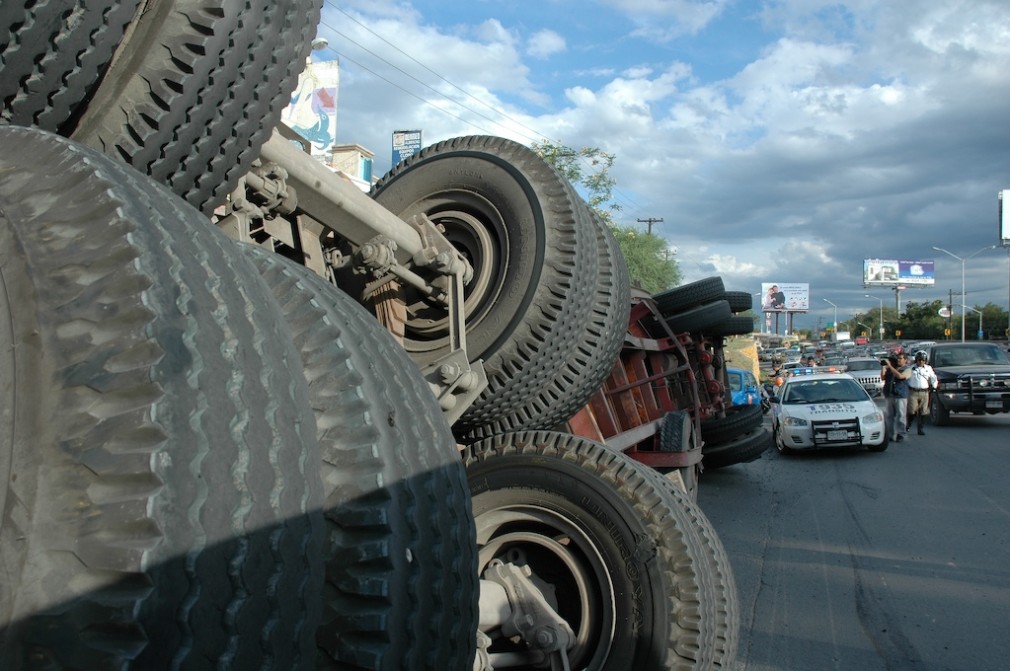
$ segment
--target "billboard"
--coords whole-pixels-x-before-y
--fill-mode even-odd
[[[311,155],[319,157],[327,158],[336,140],[337,116],[337,101],[339,85],[339,61],[333,60],[316,62],[308,59],[305,68],[299,77],[297,86],[291,97],[289,105],[282,111],[281,120],[303,137],[311,142]]]
[[[998,212],[999,234],[1000,244],[1005,247],[1010,245],[1010,189],[1005,190],[1001,190],[998,195]]]
[[[803,283],[762,283],[762,312],[803,312],[809,310],[809,284]]]
[[[934,260],[876,259],[864,259],[863,276],[863,287],[880,286],[890,287],[899,285],[914,286],[934,286]]]
[[[392,133],[392,165],[396,165],[412,156],[420,150],[422,145],[422,130],[399,130]]]

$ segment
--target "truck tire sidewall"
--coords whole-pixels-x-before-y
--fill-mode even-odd
[[[950,424],[950,412],[943,404],[938,394],[933,394],[930,399],[928,416],[932,425],[937,426],[944,426]]]
[[[706,447],[711,448],[732,440],[751,431],[763,422],[763,414],[759,405],[732,405],[727,408],[724,416],[701,420],[701,435]]]
[[[732,314],[728,302],[721,300],[693,307],[677,314],[666,317],[667,324],[673,333],[703,333],[716,326],[732,318]]]
[[[209,215],[249,170],[287,105],[306,58],[319,17],[322,0],[224,2],[220,0],[169,0],[143,3],[103,1],[71,15],[65,2],[37,3],[30,21],[13,14],[1,29],[42,45],[24,78],[33,82],[19,93],[22,111],[10,110],[17,123],[29,124],[70,137],[146,173]],[[45,77],[35,77],[35,62],[46,62]],[[139,3],[144,11],[132,10]]]
[[[695,446],[696,440],[693,421],[688,412],[681,410],[669,412],[664,416],[660,428],[660,450],[664,452],[687,452]],[[661,470],[660,472],[677,485],[693,500],[697,500],[698,479],[700,463],[685,467]]]
[[[594,306],[600,274],[598,237],[590,219],[579,215],[579,203],[561,175],[527,147],[502,138],[475,136],[450,139],[425,149],[393,169],[373,186],[373,199],[404,220],[422,214],[444,229],[446,238],[470,261],[476,275],[466,290],[467,351],[471,360],[483,359],[489,385],[454,425],[457,437],[468,442],[484,434],[524,428],[548,428],[567,420],[566,399],[587,360],[578,352],[585,339],[584,319]],[[405,347],[422,369],[448,354],[450,342],[445,309],[409,291]]]
[[[28,654],[57,668],[151,668],[171,658],[182,664],[227,655],[248,669],[270,658],[289,665],[314,651],[319,612],[314,596],[322,580],[321,482],[306,466],[319,458],[304,376],[277,305],[248,263],[231,255],[231,243],[190,207],[140,173],[64,139],[33,129],[0,125],[0,271],[11,301],[5,310],[15,351],[14,377],[3,381],[16,410],[4,410],[3,432],[14,439],[3,448],[5,508],[0,523],[0,563],[6,570],[0,601],[0,660]]]
[[[665,317],[673,316],[694,307],[715,301],[722,300],[725,294],[725,288],[721,276],[705,278],[658,293],[653,296],[661,313]]]
[[[565,434],[529,432],[492,437],[467,448],[465,455],[476,520],[481,571],[491,559],[518,552],[530,558],[530,567],[536,576],[549,552],[532,551],[538,544],[530,538],[543,536],[545,545],[556,545],[557,532],[567,536],[566,550],[586,572],[593,600],[587,630],[579,630],[579,619],[570,595],[580,593],[576,585],[555,581],[561,615],[575,628],[577,645],[570,653],[571,667],[615,671],[632,668],[673,669],[696,663],[703,666],[718,656],[717,602],[710,564],[683,499],[674,499],[668,491],[675,487],[652,470],[594,442]],[[603,633],[614,626],[613,641]],[[562,575],[564,570],[539,576]],[[603,605],[613,600],[613,610]]]
[[[318,427],[328,535],[325,552],[327,593],[319,639],[321,653],[338,664],[359,662],[364,654],[381,660],[382,668],[435,668],[460,671],[472,670],[475,641],[477,598],[476,549],[466,474],[452,433],[425,380],[404,351],[365,309],[336,287],[302,267],[260,247],[241,243],[237,248],[254,262],[280,303],[302,357]]]

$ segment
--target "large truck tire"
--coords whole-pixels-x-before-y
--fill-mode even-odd
[[[567,395],[572,386],[572,362],[579,362],[578,350],[584,338],[584,320],[592,308],[599,275],[597,232],[588,218],[578,214],[580,203],[558,172],[526,146],[501,138],[473,136],[449,140],[425,149],[394,168],[373,187],[372,196],[379,203],[405,220],[423,213],[443,229],[447,238],[471,263],[476,274],[466,289],[467,345],[471,360],[483,359],[490,385],[453,426],[458,438],[499,431],[504,427],[547,428],[568,420]],[[405,347],[419,365],[425,366],[448,353],[448,327],[445,308],[408,291]]]
[[[727,442],[753,430],[763,423],[763,414],[759,405],[747,404],[749,405],[731,405],[726,410],[724,416],[701,419],[701,436],[707,447]]]
[[[757,428],[730,441],[710,445],[706,444],[703,448],[703,465],[705,469],[715,469],[737,464],[747,463],[758,459],[769,449],[772,443],[771,433],[763,426],[758,426]]]
[[[466,442],[504,432],[551,427],[569,418],[585,406],[610,374],[623,346],[631,309],[629,273],[620,248],[612,232],[572,190],[573,197],[577,202],[577,216],[585,218],[584,226],[594,230],[597,244],[597,256],[595,290],[589,310],[581,319],[579,334],[575,336],[576,346],[553,385],[542,389],[518,412],[473,428],[463,437]]]
[[[300,359],[275,300],[252,267],[204,217],[156,183],[124,165],[63,138],[34,129],[0,125],[0,324],[0,568],[0,668],[148,669],[191,668],[226,659],[233,668],[300,667],[313,662],[322,580],[322,492],[315,427]]]
[[[322,626],[317,637],[321,652],[319,668],[472,670],[475,646],[477,595],[476,549],[469,490],[460,453],[433,394],[405,352],[360,304],[310,271],[258,246],[240,244],[275,293],[301,352],[319,433],[328,538]]]
[[[595,671],[623,671],[627,669],[702,669],[734,653],[719,641],[730,636],[728,617],[718,612],[726,607],[715,590],[720,578],[709,574],[715,566],[697,529],[703,514],[686,494],[675,494],[675,486],[645,466],[607,447],[576,436],[550,432],[521,432],[490,437],[467,448],[465,455],[476,521],[480,572],[496,559],[525,565],[548,600],[575,632],[575,644],[568,652],[570,667]],[[523,648],[490,633],[494,641],[489,652],[517,653],[510,665],[494,663],[496,669],[533,667],[522,662]]]
[[[685,493],[678,483],[656,472],[656,476],[662,485],[671,489],[670,495],[692,520],[692,527],[699,539],[703,559],[708,563],[708,569],[699,574],[710,582],[709,589],[715,608],[715,635],[711,668],[730,670],[737,668],[734,663],[738,651],[740,619],[739,600],[735,579],[729,557],[715,529],[696,503],[696,497],[686,494],[690,501],[684,502]]]
[[[722,277],[714,276],[680,286],[655,294],[653,297],[661,314],[665,317],[670,317],[695,307],[715,301],[723,300],[726,293]]]
[[[727,319],[708,328],[706,335],[717,337],[726,337],[733,336],[748,335],[753,333],[755,324],[753,319],[748,316],[735,314]]]
[[[694,423],[689,413],[683,410],[674,410],[666,413],[661,420],[660,429],[660,452],[687,452],[697,446],[697,437],[694,430]],[[698,479],[700,463],[689,466],[674,468],[658,468],[657,470],[677,485],[693,500],[697,500]]]
[[[59,133],[130,164],[164,184],[207,214],[220,203],[247,171],[276,124],[304,65],[319,17],[321,0],[248,0],[238,3],[225,0],[166,0],[162,2],[45,0],[33,3],[4,3],[0,16],[0,34],[11,36],[0,44],[0,60],[3,64],[1,122],[34,126]]]
[[[728,302],[723,300],[713,302],[697,306],[676,314],[666,317],[666,322],[671,332],[675,334],[684,333],[698,333],[705,332],[731,318],[732,314]]]

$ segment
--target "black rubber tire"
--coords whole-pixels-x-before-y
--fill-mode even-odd
[[[726,291],[723,297],[730,305],[731,310],[734,314],[746,312],[752,309],[753,305],[752,295],[750,293],[741,291]]]
[[[707,453],[708,449],[718,444],[732,440],[743,434],[750,432],[762,423],[763,417],[759,405],[732,405],[727,408],[724,416],[701,420],[701,437],[704,442],[703,452]]]
[[[712,446],[703,446],[703,468],[708,469],[715,469],[737,464],[751,462],[761,457],[771,444],[770,434],[765,427],[761,426],[752,431],[731,441]]]
[[[0,566],[0,668],[152,669],[201,666],[209,660],[228,660],[235,668],[302,667],[313,660],[322,580],[322,502],[315,428],[299,358],[276,301],[248,263],[204,217],[156,183],[120,163],[60,137],[34,129],[0,125],[0,276],[8,303],[0,312],[0,348],[6,393],[0,449]]]
[[[573,392],[575,397],[565,420],[585,405],[610,374],[623,346],[628,329],[631,308],[629,272],[623,254],[615,237],[605,222],[583,202],[580,208],[590,220],[596,235],[598,266],[594,299],[591,313],[584,320],[584,332],[580,340],[586,361],[582,364],[581,382]]]
[[[693,420],[688,412],[681,410],[667,412],[662,418],[659,437],[660,451],[665,452],[688,452],[696,443]],[[700,467],[700,463],[692,466],[677,468],[662,468],[656,469],[680,487],[693,500],[697,500],[698,479]]]
[[[777,427],[773,427],[772,434],[772,440],[778,453],[784,456],[788,456],[793,454],[794,450],[783,444],[783,440],[780,432]]]
[[[461,250],[475,268],[475,278],[467,289],[467,346],[471,360],[484,359],[490,385],[453,427],[461,439],[510,427],[545,428],[563,423],[577,408],[567,409],[567,395],[585,362],[578,352],[585,338],[585,320],[594,305],[599,280],[597,232],[589,219],[578,214],[579,203],[561,175],[527,147],[501,138],[473,136],[437,143],[396,166],[371,191],[376,201],[405,220],[421,212],[445,228],[446,237]],[[445,310],[440,305],[429,309],[423,299],[409,293],[405,347],[422,368],[448,353]]]
[[[143,4],[143,12],[134,9],[142,3],[101,1],[95,6],[63,0],[23,4],[0,11],[0,33],[13,36],[6,44],[0,43],[0,62],[4,62],[3,121],[34,126],[62,134],[130,164],[167,186],[207,214],[222,201],[249,167],[279,119],[304,65],[319,17],[322,0],[248,0],[238,3],[225,0],[171,0]],[[8,73],[7,62],[16,55],[17,71]]]
[[[466,448],[465,459],[474,503],[481,572],[495,557],[527,564],[536,578],[550,583],[544,594],[553,604],[573,628],[577,642],[569,654],[571,668],[598,670],[707,668],[720,653],[720,602],[708,549],[696,530],[702,511],[651,469],[605,446],[575,436],[547,431],[498,435]],[[507,639],[497,643],[511,649]]]
[[[935,393],[930,399],[928,415],[931,424],[938,427],[948,425],[950,421],[951,412],[942,404]]]
[[[711,592],[716,607],[715,616],[716,637],[711,669],[734,669],[739,644],[740,610],[739,599],[731,563],[727,553],[712,524],[700,510],[692,497],[688,496],[689,501],[683,501],[684,494],[677,484],[656,473],[657,477],[663,485],[672,489],[672,494],[679,504],[693,519],[692,526],[701,541],[704,556],[708,563],[710,569],[699,574],[712,581]]]
[[[569,186],[576,214],[582,220],[580,226],[594,231],[596,240],[595,289],[589,311],[578,321],[582,332],[574,339],[577,345],[557,376],[554,384],[541,390],[520,411],[458,433],[461,440],[470,442],[499,433],[552,427],[568,419],[586,405],[610,374],[623,346],[630,313],[630,277],[620,248],[611,231]]]
[[[674,334],[683,333],[704,333],[730,319],[732,315],[728,303],[723,300],[713,302],[688,309],[678,314],[666,317],[667,325]]]
[[[468,485],[457,445],[429,387],[405,352],[364,308],[331,284],[304,268],[262,248],[241,243],[238,247],[255,263],[280,303],[301,353],[319,433],[327,526],[326,585],[322,625],[317,638],[322,652],[317,668],[366,669],[439,669],[469,671],[473,668],[477,614],[476,546]]]
[[[0,79],[0,122],[58,131],[69,122],[101,77],[134,17],[141,0],[94,0],[84,3],[73,0],[42,0],[31,3],[3,2],[0,6],[0,30],[10,38],[0,42],[0,59],[3,75]]]
[[[661,313],[665,317],[673,316],[691,308],[715,301],[722,300],[726,292],[722,278],[715,276],[670,289],[653,296]]]
[[[727,319],[711,327],[707,330],[706,335],[722,337],[745,335],[751,335],[754,331],[754,322],[751,317],[742,315],[733,315]]]

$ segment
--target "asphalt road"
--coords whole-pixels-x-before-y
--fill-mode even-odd
[[[908,670],[1003,671],[1010,666],[1010,415],[964,417],[955,415],[949,427],[926,426],[927,436],[912,435],[881,453],[838,451],[782,456],[772,450],[757,461],[703,473],[698,500],[728,551],[736,579],[742,616],[737,671]]]

